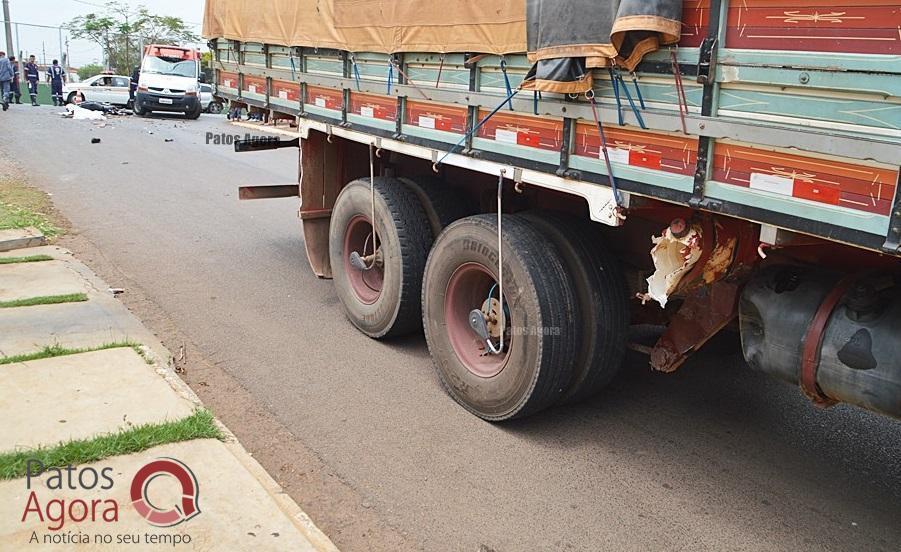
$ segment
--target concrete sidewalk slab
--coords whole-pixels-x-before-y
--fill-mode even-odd
[[[0,301],[9,301],[44,296],[64,295],[90,292],[91,288],[85,280],[76,272],[69,268],[66,262],[53,260],[44,262],[0,265]]]
[[[169,536],[180,535],[186,542],[178,549],[235,551],[239,550],[317,552],[336,552],[336,548],[291,501],[281,501],[271,489],[278,487],[264,471],[246,470],[245,460],[252,462],[240,446],[215,440],[201,440],[160,446],[138,454],[112,458],[93,464],[94,469],[112,468],[113,489],[109,490],[56,491],[47,488],[45,477],[31,486],[42,503],[55,499],[73,500],[112,499],[119,504],[118,522],[110,523],[86,521],[80,523],[68,522],[61,532],[111,535],[111,545],[93,544],[64,547],[79,550],[172,549],[172,545],[117,545],[118,535],[139,535],[143,542],[145,534]],[[199,515],[174,527],[155,528],[138,515],[131,503],[129,488],[137,470],[157,458],[174,458],[190,468],[197,480]],[[0,482],[0,502],[9,513],[0,517],[0,549],[21,550],[26,549],[34,531],[41,543],[45,535],[50,535],[47,522],[42,523],[34,513],[21,522],[30,492],[24,479]],[[162,508],[181,503],[181,489],[171,477],[157,477],[147,486],[148,497],[155,506]]]
[[[56,345],[71,349],[91,349],[108,344],[129,341],[143,344],[146,331],[116,299],[111,297],[93,297],[86,302],[46,305],[17,309],[0,309],[0,358],[30,353],[40,350],[47,346]]]
[[[30,247],[23,249],[4,251],[0,251],[0,258],[9,257],[23,257],[41,255],[46,255],[61,260],[75,260],[74,255],[67,250],[53,245],[44,245],[42,246]]]
[[[64,248],[45,246],[0,253],[0,257],[47,255],[57,260],[8,266],[27,266],[21,272],[44,275],[45,281],[79,283],[79,289],[43,289],[30,296],[86,292],[91,301],[0,310],[0,356],[32,353],[52,344],[70,348],[88,348],[125,340],[139,343],[155,364],[151,367],[129,347],[0,366],[0,451],[46,445],[113,432],[126,426],[186,417],[201,402],[166,362],[170,355],[156,337],[114,296],[106,292],[109,286]],[[62,533],[108,534],[113,540],[111,545],[77,544],[40,546],[45,549],[119,550],[123,547],[160,550],[173,545],[127,545],[115,539],[120,535],[187,535],[193,540],[181,549],[204,550],[286,550],[338,552],[334,545],[223,426],[226,442],[200,441],[162,446],[141,454],[113,458],[96,464],[97,468],[115,467],[116,487],[101,497],[106,500],[113,492],[122,512],[118,524],[68,523],[64,530],[53,532],[34,515],[21,523],[28,495],[23,480],[0,483],[0,550],[22,550],[36,530],[43,544],[43,535],[58,536]],[[156,529],[138,516],[127,494],[133,474],[150,460],[163,456],[178,458],[192,467],[199,481],[201,515],[174,529]],[[50,491],[45,485],[37,490],[44,502],[55,499],[100,497],[101,491]],[[176,499],[156,496],[158,481],[165,491],[167,477],[154,479],[152,500],[169,505],[180,499],[180,489],[175,489]],[[6,286],[0,269],[0,287]],[[18,287],[24,277],[18,272]]]
[[[69,348],[92,348],[110,343],[128,340],[147,346],[164,362],[169,354],[155,336],[114,296],[107,292],[109,286],[101,280],[87,267],[78,261],[68,250],[55,246],[44,246],[0,254],[0,258],[46,255],[58,260],[27,264],[37,271],[51,263],[66,266],[76,279],[81,279],[88,291],[89,301],[54,305],[46,305],[13,309],[0,309],[0,357],[31,353],[50,345],[58,345]]]
[[[0,230],[0,252],[10,251],[25,248],[42,246],[46,244],[46,239],[40,231],[34,228],[19,229]]]
[[[138,425],[179,419],[190,415],[196,406],[181,395],[131,348],[121,348],[0,366],[0,379],[3,383],[3,392],[0,397],[0,451],[54,444],[73,439],[82,439],[123,429],[130,424]]]

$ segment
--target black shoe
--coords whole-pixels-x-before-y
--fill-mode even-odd
[[[3,111],[7,111],[9,107],[9,104],[5,102],[2,105],[2,109]]]
[[[20,98],[16,98],[15,103],[19,105],[21,105],[21,103]]]

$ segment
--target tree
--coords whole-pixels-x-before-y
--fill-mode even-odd
[[[201,53],[201,72],[204,79],[202,82],[211,83],[213,78],[214,72],[212,65],[213,61],[213,53],[210,51],[206,51]]]
[[[82,81],[101,73],[104,69],[104,67],[98,64],[89,64],[83,66],[77,70],[77,74]]]
[[[85,39],[100,45],[104,52],[107,69],[130,75],[133,64],[139,60],[144,46],[150,44],[179,44],[197,42],[201,39],[189,28],[181,18],[157,15],[149,12],[142,4],[133,10],[126,4],[116,1],[105,3],[104,13],[91,13],[74,18],[65,25],[74,38]]]

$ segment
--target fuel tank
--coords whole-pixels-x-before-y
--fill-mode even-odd
[[[848,403],[901,419],[901,288],[895,276],[870,276],[848,281],[842,275],[811,267],[781,265],[764,268],[746,285],[740,301],[740,328],[744,357],[752,369],[764,372],[790,383],[799,384],[806,339],[818,344],[819,360],[816,371],[816,383],[821,394],[837,402]],[[819,310],[829,315],[821,333],[809,331]],[[829,305],[838,292],[841,296],[830,310]]]

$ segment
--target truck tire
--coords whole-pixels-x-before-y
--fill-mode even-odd
[[[380,261],[371,271],[360,271],[350,264],[350,255],[355,251],[364,257],[373,253],[371,216],[372,212],[369,179],[354,180],[342,190],[335,204],[330,223],[329,246],[330,259],[336,290],[349,319],[360,331],[373,338],[387,338],[411,333],[420,329],[421,319],[420,293],[424,269],[433,237],[423,209],[417,197],[398,179],[377,176],[375,180],[375,209]]]
[[[577,305],[574,314],[581,332],[572,379],[560,402],[570,404],[587,399],[601,391],[619,373],[625,353],[629,320],[628,290],[619,262],[592,232],[590,223],[565,215],[547,211],[532,211],[521,215],[534,224],[557,246],[573,279]]]
[[[430,352],[441,382],[451,397],[472,413],[486,420],[499,421],[528,416],[554,404],[563,394],[571,378],[577,332],[571,313],[575,305],[571,282],[555,246],[528,222],[516,216],[504,215],[504,299],[508,312],[506,344],[501,355],[485,354],[487,346],[468,325],[471,310],[482,308],[490,294],[497,297],[492,288],[496,281],[498,254],[496,215],[477,215],[454,222],[438,238],[432,249],[425,273],[423,291],[423,323]]]
[[[425,175],[427,176],[405,177],[400,178],[419,198],[426,212],[433,234],[437,238],[446,227],[457,220],[476,214],[478,210],[465,194],[457,193],[444,181],[437,177]]]

